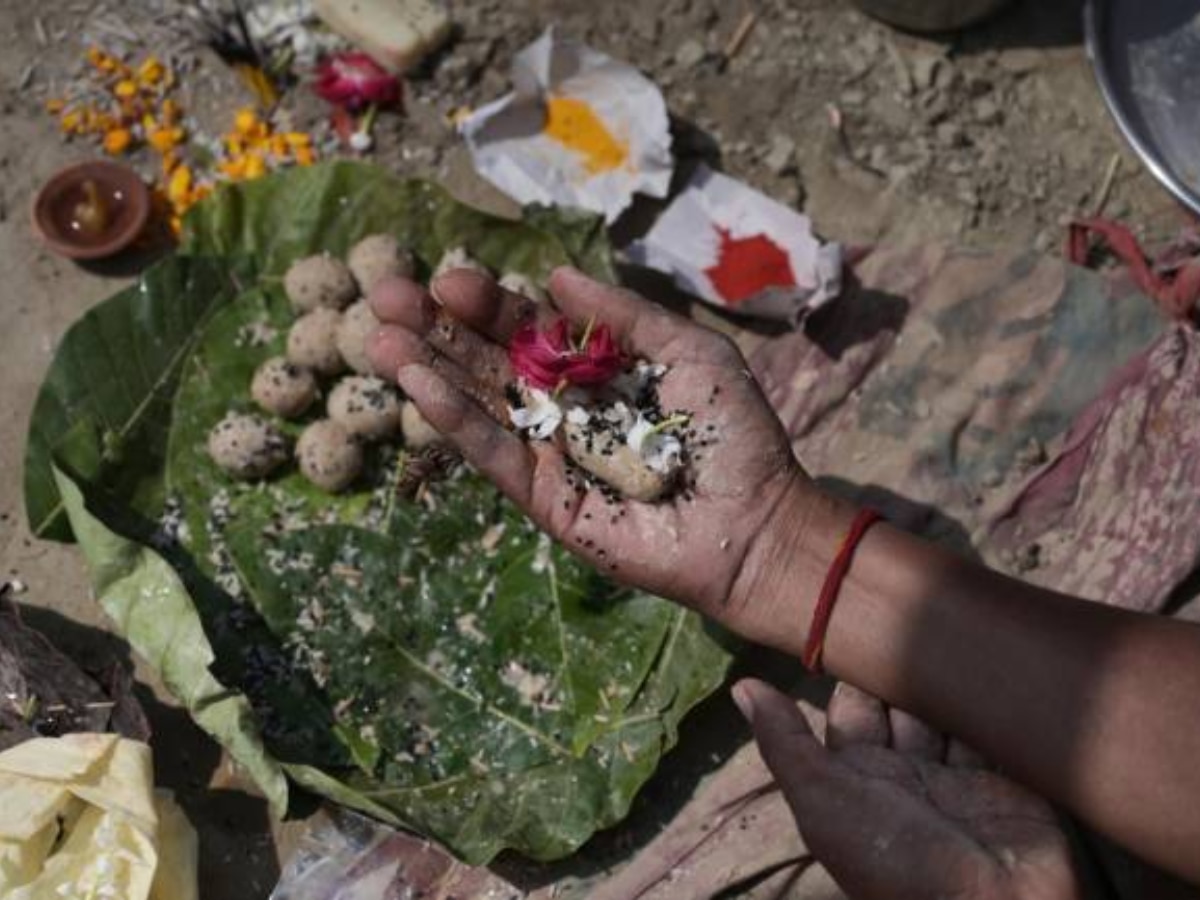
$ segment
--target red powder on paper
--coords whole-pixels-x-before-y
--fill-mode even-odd
[[[728,230],[718,226],[716,230],[721,239],[717,263],[704,272],[727,305],[737,305],[769,287],[791,287],[797,284],[786,251],[764,234],[734,239]]]

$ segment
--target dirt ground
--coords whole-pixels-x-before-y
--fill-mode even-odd
[[[1104,109],[1081,44],[1079,1],[1022,0],[981,29],[932,39],[897,33],[835,0],[749,2],[620,0],[602,5],[581,0],[461,0],[450,5],[460,26],[456,42],[411,82],[407,116],[381,120],[379,160],[401,172],[442,177],[461,195],[503,209],[507,204],[474,178],[445,116],[458,107],[476,105],[505,91],[510,56],[550,24],[641,67],[662,86],[674,118],[680,155],[705,158],[770,194],[807,210],[825,236],[853,243],[951,240],[980,245],[1031,245],[1057,253],[1063,216],[1099,208],[1130,223],[1152,242],[1170,239],[1183,221],[1180,211],[1128,152]],[[41,103],[79,59],[82,26],[104,6],[136,26],[146,11],[164,7],[153,0],[95,3],[76,0],[0,0],[0,378],[0,577],[21,579],[28,591],[17,598],[34,608],[31,618],[84,660],[122,648],[104,636],[104,621],[89,597],[79,559],[71,549],[30,539],[22,514],[21,471],[25,428],[36,391],[62,331],[87,308],[123,285],[129,273],[77,267],[43,251],[30,231],[28,210],[32,194],[57,167],[93,154],[84,144],[63,144]],[[277,875],[277,857],[263,805],[236,790],[215,749],[161,694],[151,708],[162,780],[177,789],[202,834],[206,897],[265,898]],[[725,67],[718,53],[751,8],[760,16],[739,54]],[[246,98],[201,89],[196,103],[226,116]],[[1099,196],[1113,158],[1121,161],[1107,196]],[[841,134],[831,126],[831,108],[843,117]],[[148,702],[155,683],[140,669]]]

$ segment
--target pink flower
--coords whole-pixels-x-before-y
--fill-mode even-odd
[[[569,320],[561,317],[545,331],[540,331],[532,324],[523,326],[514,336],[509,347],[510,361],[516,374],[532,386],[546,390],[554,390],[564,383],[583,386],[594,386],[606,383],[626,368],[627,362],[605,324],[588,330],[579,347],[572,344]]]
[[[316,67],[317,78],[313,88],[317,94],[330,103],[355,113],[370,106],[390,107],[399,103],[401,95],[401,86],[398,79],[380,66],[364,52],[345,52],[324,58]]]

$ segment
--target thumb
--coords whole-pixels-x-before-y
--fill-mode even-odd
[[[798,817],[806,795],[815,780],[829,780],[833,763],[827,750],[816,737],[802,712],[788,696],[762,681],[747,678],[736,683],[731,691],[734,702],[750,724],[762,758]]]
[[[820,743],[792,699],[761,681],[745,679],[735,685],[731,694],[750,724],[763,759],[789,805],[807,847],[848,895],[865,900],[930,897],[939,891],[930,889],[939,879],[915,877],[930,849],[944,848],[952,835],[910,796],[881,776],[887,769],[882,769],[871,778],[844,764]],[[863,751],[891,756],[881,748],[867,748]]]

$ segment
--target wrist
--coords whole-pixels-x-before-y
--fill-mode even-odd
[[[750,640],[799,657],[802,652],[818,595],[843,538],[854,520],[856,507],[821,491],[804,475],[796,475],[748,550],[740,573],[730,593],[726,625]]]

